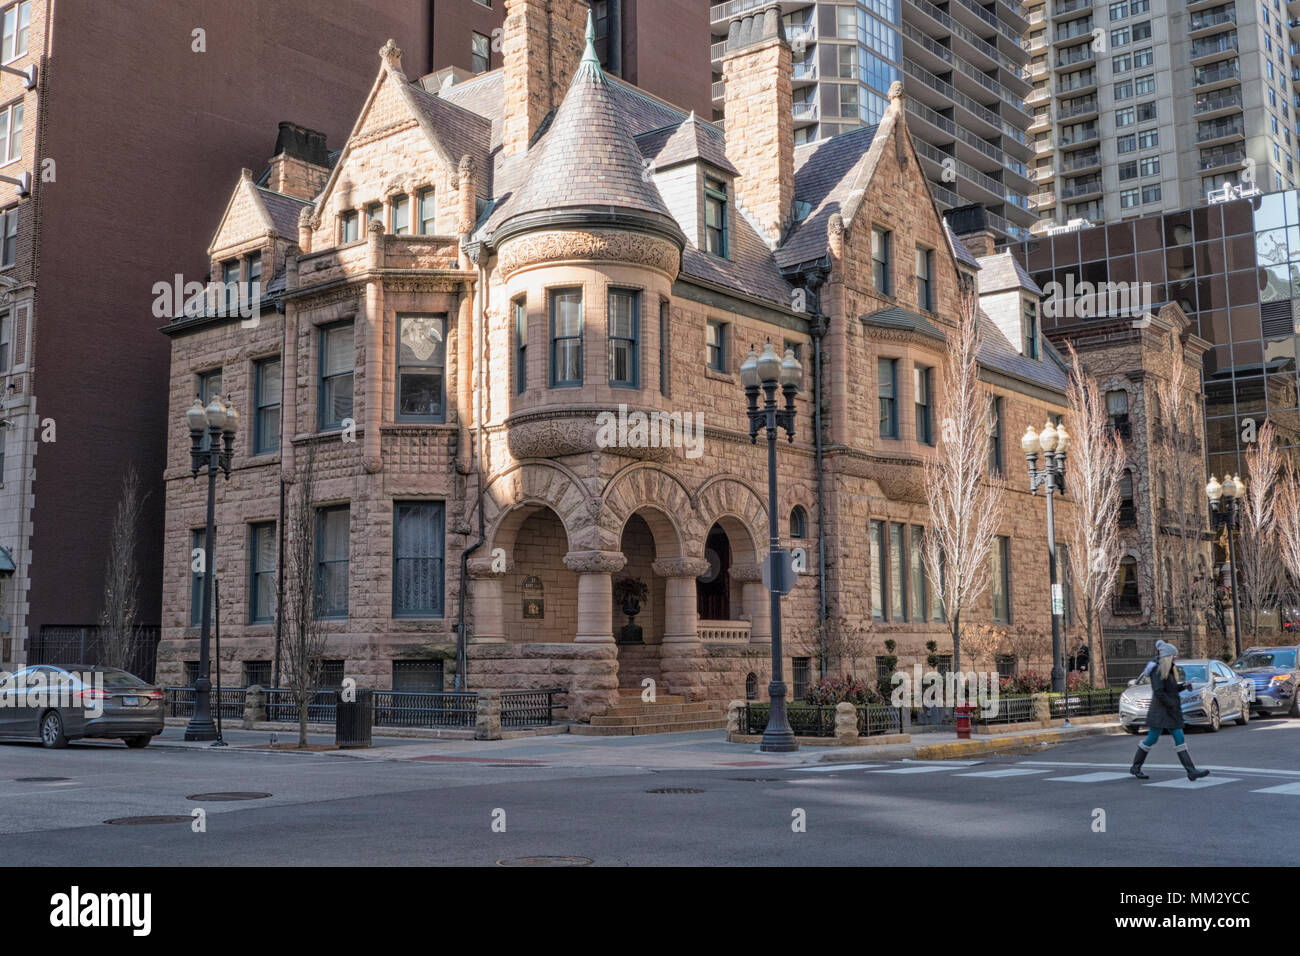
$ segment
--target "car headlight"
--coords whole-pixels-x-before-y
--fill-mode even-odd
[[[1270,684],[1279,684],[1289,682],[1293,679],[1291,674],[1285,674],[1283,675],[1279,675],[1273,676],[1270,680]]]

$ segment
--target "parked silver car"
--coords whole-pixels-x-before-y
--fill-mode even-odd
[[[1250,704],[1253,697],[1253,683],[1220,661],[1207,659],[1176,660],[1176,677],[1179,682],[1191,682],[1192,688],[1181,693],[1182,712],[1187,725],[1205,727],[1212,732],[1219,730],[1224,720],[1234,719],[1243,726],[1250,720]],[[1130,683],[1120,698],[1120,721],[1129,733],[1140,733],[1145,721],[1151,698],[1150,678],[1145,676]]]
[[[111,667],[71,665],[65,668],[51,665],[34,665],[7,676],[0,684],[0,739],[38,740],[47,748],[62,748],[71,740],[81,738],[121,738],[129,748],[144,748],[164,728],[163,690],[123,670]]]

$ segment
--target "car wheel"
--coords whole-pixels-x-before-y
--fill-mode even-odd
[[[1238,725],[1245,726],[1249,723],[1250,717],[1250,706],[1248,701],[1243,700],[1240,705],[1239,715],[1237,718]]]
[[[53,710],[46,713],[42,719],[40,727],[40,733],[43,746],[52,749],[59,749],[67,746],[68,740],[64,732],[63,722],[58,712]]]
[[[1300,717],[1300,689],[1296,689],[1289,709],[1285,712],[1287,717],[1295,718]]]
[[[1124,724],[1124,729],[1127,733],[1136,735],[1141,733],[1141,725],[1135,724]]]
[[[137,735],[129,737],[122,738],[128,748],[137,749],[141,749],[147,747],[152,739],[152,735]]]
[[[1209,732],[1218,732],[1221,728],[1221,720],[1218,702],[1214,701],[1212,704],[1210,716],[1210,722],[1207,728]]]

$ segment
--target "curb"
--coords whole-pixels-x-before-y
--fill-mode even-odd
[[[976,755],[994,755],[1013,752],[1040,745],[1063,742],[1083,737],[1118,734],[1119,723],[1080,726],[1053,730],[1010,735],[994,739],[957,741],[939,744],[926,744],[911,746],[869,747],[845,748],[836,753],[822,755],[818,763],[856,762],[868,759],[887,760],[911,759],[922,760],[944,760]]]

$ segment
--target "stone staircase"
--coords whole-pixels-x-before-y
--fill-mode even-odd
[[[640,690],[620,689],[618,702],[608,708],[605,714],[592,716],[589,724],[572,724],[569,733],[588,736],[623,736],[681,732],[712,729],[726,729],[726,718],[715,705],[707,702],[687,703],[681,695],[658,695],[654,703],[642,702]]]

